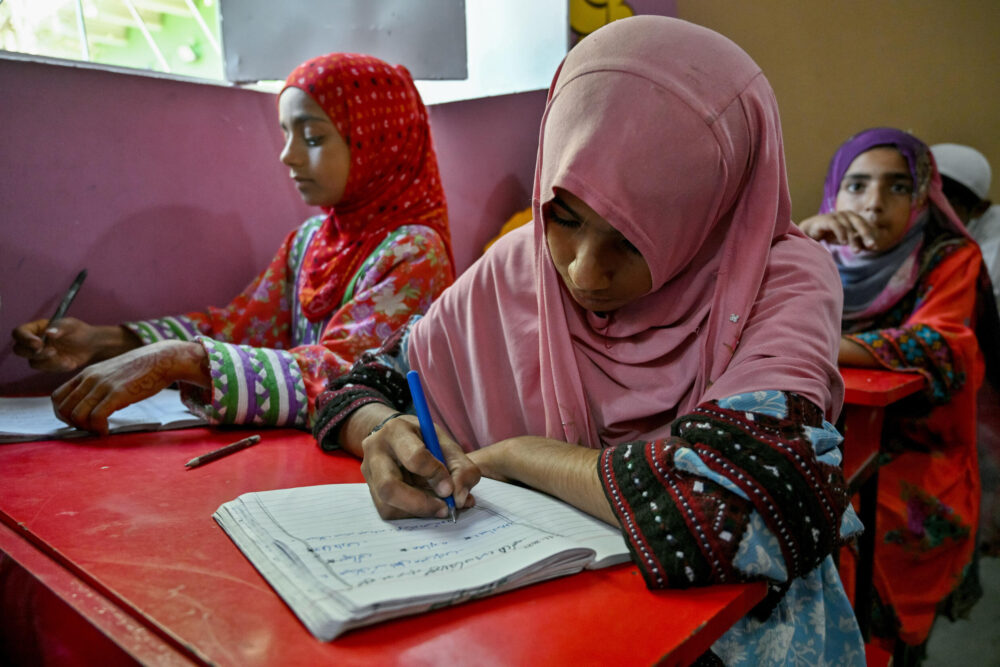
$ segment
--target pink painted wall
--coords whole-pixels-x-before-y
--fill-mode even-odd
[[[64,378],[38,374],[10,352],[9,331],[22,322],[50,315],[61,293],[82,267],[90,274],[70,313],[97,324],[170,314],[228,302],[268,262],[284,236],[315,210],[303,205],[277,158],[281,146],[272,94],[66,66],[0,59],[0,234],[0,393],[50,390]],[[430,115],[449,207],[457,264],[464,270],[508,215],[528,205],[544,91],[435,106]]]

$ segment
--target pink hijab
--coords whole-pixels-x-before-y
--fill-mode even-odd
[[[829,256],[819,245],[803,237],[791,221],[778,111],[771,88],[755,63],[733,42],[703,27],[664,17],[643,16],[617,21],[588,36],[567,55],[550,89],[542,123],[533,194],[534,223],[503,237],[440,298],[410,333],[410,366],[421,372],[435,417],[469,450],[515,435],[541,435],[593,447],[668,435],[670,421],[704,401],[762,388],[799,392],[832,415],[839,411],[842,389],[835,365],[840,313],[839,282]],[[567,293],[552,264],[545,239],[542,208],[559,186],[581,198],[637,247],[651,268],[651,292],[603,318],[579,308]],[[801,313],[778,305],[807,290],[821,306]],[[767,294],[766,313],[754,320],[755,305]],[[766,317],[766,329],[746,323]]]

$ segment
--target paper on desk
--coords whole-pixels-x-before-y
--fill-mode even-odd
[[[51,399],[47,397],[0,397],[0,443],[83,437],[91,434],[67,425],[56,417]],[[109,419],[109,429],[112,434],[127,432],[161,430],[192,427],[207,424],[205,420],[192,414],[181,401],[179,390],[166,389],[151,397],[126,407],[114,413]]]
[[[458,522],[436,519],[402,519],[389,522],[379,518],[366,484],[336,484],[246,493],[220,507],[213,517],[312,633],[325,642],[350,629],[404,615],[418,613],[580,571],[627,561],[630,555],[621,531],[543,493],[483,478],[475,488],[476,506],[462,511]]]

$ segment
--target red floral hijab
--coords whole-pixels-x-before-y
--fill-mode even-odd
[[[285,88],[296,87],[310,95],[325,111],[351,150],[351,165],[343,196],[336,207],[322,207],[328,216],[306,252],[298,286],[303,312],[310,321],[321,321],[342,303],[345,290],[362,263],[391,232],[404,225],[417,224],[431,227],[442,236],[453,265],[445,199],[430,133],[427,113],[408,71],[402,66],[392,66],[376,58],[361,54],[331,53],[300,64],[287,78]]]

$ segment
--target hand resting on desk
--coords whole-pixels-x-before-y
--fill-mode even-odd
[[[203,387],[210,385],[203,346],[196,343],[170,340],[142,346],[139,338],[125,327],[91,325],[76,318],[66,317],[49,326],[49,320],[38,320],[21,325],[12,331],[15,354],[27,358],[32,368],[55,373],[85,369],[55,390],[52,395],[54,411],[59,418],[74,427],[104,435],[108,434],[108,419],[115,411],[149,397],[177,381],[184,381]]]
[[[53,405],[58,417],[72,426],[104,435],[108,434],[108,418],[115,411],[153,395],[176,381],[184,381],[203,387],[210,385],[203,347],[199,343],[169,340],[141,347],[88,367],[55,390],[52,395]]]

